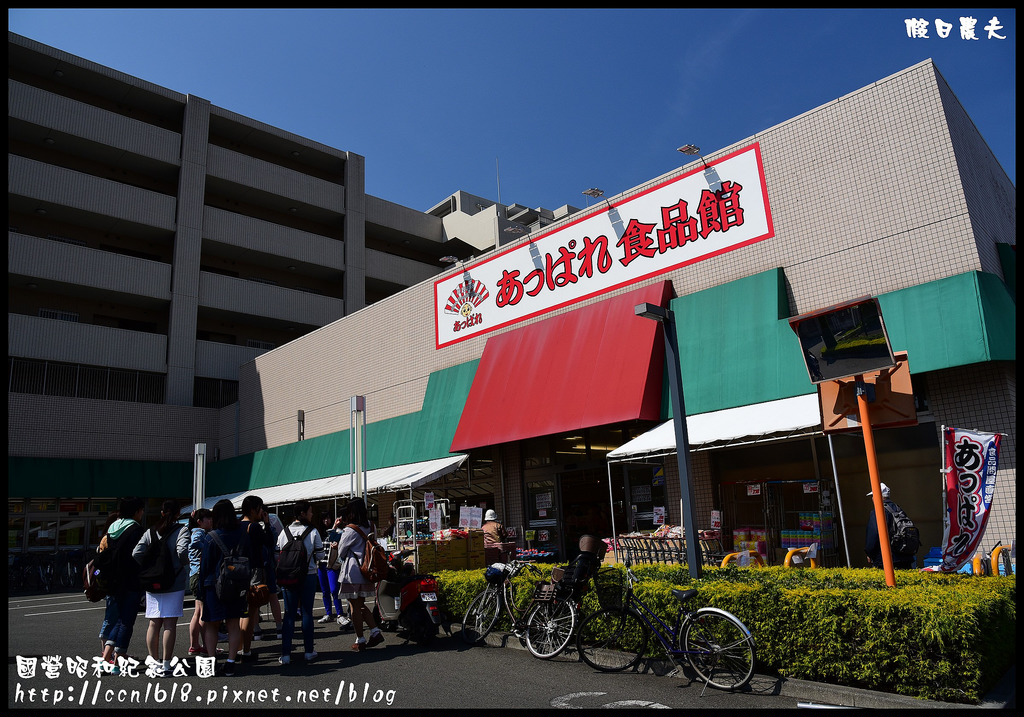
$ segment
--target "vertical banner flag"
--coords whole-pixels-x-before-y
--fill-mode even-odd
[[[979,545],[985,529],[993,496],[997,469],[1000,434],[990,434],[943,426],[944,523],[941,572],[955,572],[972,558]]]

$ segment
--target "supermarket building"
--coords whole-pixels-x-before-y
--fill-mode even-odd
[[[425,492],[467,505],[494,507],[524,541],[569,555],[579,534],[651,528],[662,510],[667,523],[680,524],[680,491],[674,451],[649,450],[609,464],[608,455],[669,418],[662,332],[656,323],[634,315],[633,306],[644,301],[672,308],[679,328],[678,351],[690,430],[698,528],[710,527],[712,511],[720,511],[725,531],[768,530],[774,547],[810,515],[835,517],[832,550],[836,564],[864,565],[861,543],[870,502],[863,443],[858,432],[827,437],[789,317],[862,296],[877,296],[894,349],[907,352],[916,402],[917,425],[877,430],[881,478],[922,530],[923,545],[938,545],[942,535],[939,428],[946,425],[1004,433],[987,543],[1015,538],[1015,189],[931,60],[925,61],[588,208],[539,223],[505,245],[455,265],[310,331],[237,366],[237,402],[217,409],[164,404],[143,428],[130,420],[136,405],[9,393],[10,536],[20,504],[29,522],[73,520],[59,504],[133,492],[189,497],[192,442],[208,445],[207,495],[234,498],[255,491],[273,505],[310,497],[326,508],[349,494],[350,398],[365,396],[370,494],[382,519],[402,497],[421,499]],[[94,409],[100,413],[77,455],[32,439],[33,431],[56,420],[87,422]],[[452,197],[425,214],[437,218],[456,214]],[[175,437],[155,456],[152,435]],[[459,236],[466,246],[493,240]]]

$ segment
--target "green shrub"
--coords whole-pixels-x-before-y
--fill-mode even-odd
[[[1016,660],[1015,626],[1016,622],[1015,577],[983,577],[898,570],[896,588],[887,588],[883,571],[875,569],[796,569],[780,567],[753,568],[704,568],[701,580],[691,580],[687,566],[647,565],[633,569],[640,580],[635,593],[667,625],[674,627],[679,605],[671,593],[673,588],[698,589],[687,609],[713,605],[734,614],[751,629],[755,639],[759,672],[959,703],[976,703]],[[460,621],[471,600],[486,585],[482,570],[440,573],[442,601],[454,621]],[[582,615],[601,609],[593,589],[583,597]],[[658,655],[660,643],[652,638],[647,655]],[[542,570],[549,575],[552,565],[542,565]],[[506,617],[498,629],[509,629]]]

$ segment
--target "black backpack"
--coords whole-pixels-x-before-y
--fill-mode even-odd
[[[121,568],[122,562],[121,553],[128,541],[123,537],[130,527],[116,539],[111,537],[109,533],[103,536],[97,553],[91,562],[92,584],[98,593],[110,595],[116,592],[120,584]],[[135,546],[130,546],[127,550],[132,550]]]
[[[171,591],[178,575],[182,569],[181,565],[175,568],[169,542],[170,533],[161,539],[154,528],[150,528],[150,542],[140,563],[139,584],[144,591],[152,593],[165,593]]]
[[[289,528],[285,527],[284,533],[288,537],[285,546],[281,549],[276,570],[277,581],[279,585],[286,586],[297,585],[308,574],[309,564],[309,557],[306,550],[305,538],[313,530],[313,526],[307,526],[300,536],[295,536]]]
[[[890,537],[891,550],[895,553],[909,555],[916,554],[921,546],[919,530],[913,522],[897,504],[890,501],[885,504],[886,509],[892,517],[894,522],[894,528]]]
[[[223,604],[235,604],[246,601],[251,582],[253,566],[248,555],[244,554],[244,549],[248,544],[248,534],[242,530],[241,538],[236,546],[232,549],[228,549],[216,531],[211,531],[207,533],[222,552],[222,557],[217,567],[214,588],[216,596]]]

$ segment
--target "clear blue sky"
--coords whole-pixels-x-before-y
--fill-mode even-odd
[[[586,206],[582,190],[597,186],[612,196],[687,163],[676,147],[693,142],[709,153],[929,58],[933,59],[1015,184],[1015,10],[959,8],[950,9],[780,10],[358,10],[258,10],[9,9],[9,30],[87,59],[323,143],[365,156],[368,193],[423,211],[460,189],[494,199],[537,207]],[[928,19],[928,39],[908,37],[907,18]],[[960,16],[977,17],[976,41],[960,39]],[[997,16],[1004,39],[989,39],[985,28]],[[936,35],[935,18],[954,25],[947,38]]]

